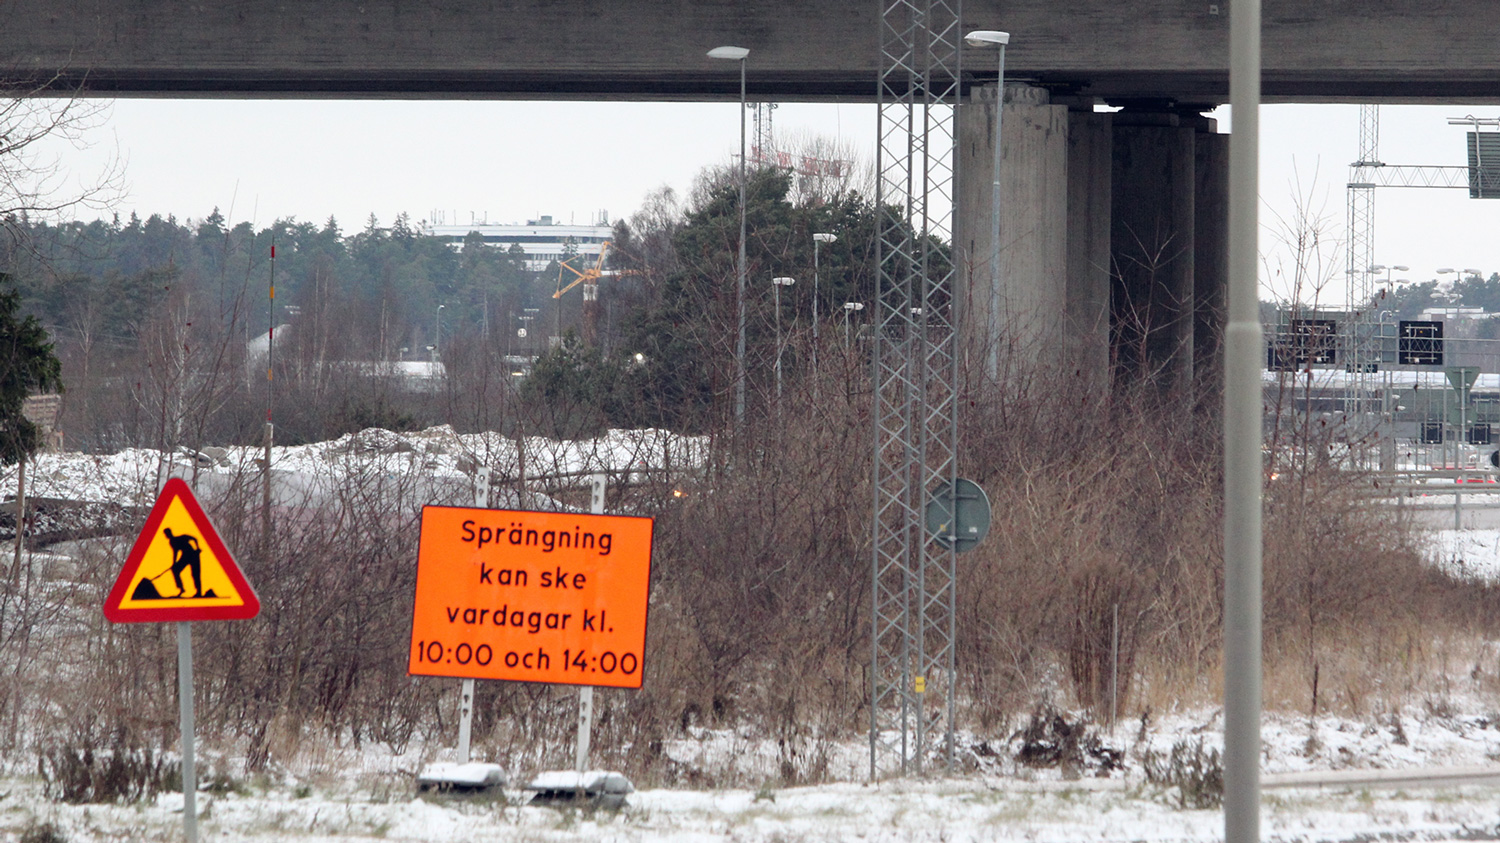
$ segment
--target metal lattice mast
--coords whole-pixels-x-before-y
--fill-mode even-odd
[[[956,478],[956,425],[957,341],[952,304],[953,267],[946,244],[951,244],[959,93],[959,0],[885,0],[882,6],[877,205],[883,209],[878,243],[880,268],[873,347],[875,380],[871,732],[871,777],[922,772],[941,741],[949,766],[952,762],[954,717],[955,551],[927,541],[923,519],[928,489]]]
[[[1342,334],[1345,339],[1344,363],[1349,373],[1345,409],[1351,442],[1362,440],[1368,429],[1365,416],[1366,397],[1373,382],[1369,369],[1378,362],[1375,333],[1377,316],[1370,312],[1373,295],[1373,279],[1370,270],[1374,265],[1376,171],[1383,166],[1378,158],[1379,105],[1365,104],[1360,106],[1358,159],[1351,165],[1348,192],[1347,236],[1348,248],[1346,266],[1347,287],[1346,308],[1348,327]]]

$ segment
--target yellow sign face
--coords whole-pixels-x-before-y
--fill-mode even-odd
[[[130,581],[119,607],[126,610],[163,608],[168,605],[181,608],[202,607],[243,606],[246,602],[236,589],[209,543],[203,541],[195,522],[180,499],[172,500],[160,525],[151,538],[139,566]]]
[[[106,618],[116,623],[240,619],[253,617],[259,610],[259,601],[187,484],[177,478],[168,479],[104,605]]]

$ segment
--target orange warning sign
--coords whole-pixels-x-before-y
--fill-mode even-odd
[[[259,601],[185,481],[171,477],[165,484],[104,605],[105,616],[114,623],[192,621],[251,618],[259,612]]]
[[[632,688],[642,686],[653,523],[646,517],[428,506],[422,512],[409,674]]]

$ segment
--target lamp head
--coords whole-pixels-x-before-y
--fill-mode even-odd
[[[707,54],[710,58],[726,60],[743,60],[748,56],[749,50],[746,48],[734,46],[720,46],[709,50]]]
[[[1008,44],[1010,37],[1008,32],[993,30],[976,30],[968,33],[964,36],[966,44],[973,47],[981,47],[993,45],[1003,46]]]
[[[1435,271],[1439,274],[1450,274],[1456,271],[1452,268],[1448,268],[1440,268]]]
[[[1395,265],[1395,266],[1388,267],[1393,270],[1402,272],[1409,271],[1409,267],[1401,265]]]
[[[837,235],[830,233],[814,233],[813,238],[816,242],[825,243],[831,243],[837,241]]]
[[[795,284],[795,278],[783,276],[772,278],[773,284],[780,286],[790,286]]]

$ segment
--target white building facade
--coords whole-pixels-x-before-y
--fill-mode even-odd
[[[494,224],[477,222],[461,225],[423,223],[421,234],[446,239],[451,249],[461,249],[466,238],[477,231],[487,245],[506,251],[518,244],[526,253],[528,270],[543,271],[551,261],[561,261],[570,241],[580,258],[571,265],[581,269],[597,262],[605,243],[611,237],[612,227],[607,224],[607,215],[601,213],[598,223],[584,225],[555,223],[550,215],[524,224]]]

